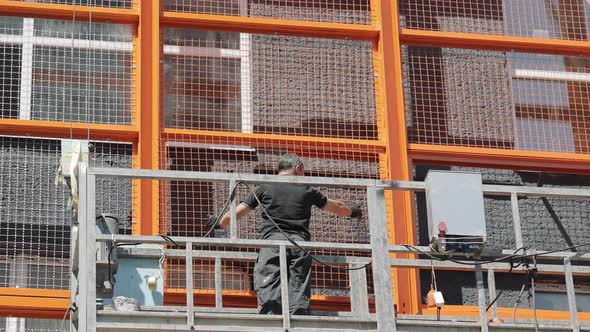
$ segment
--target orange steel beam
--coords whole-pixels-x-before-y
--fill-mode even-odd
[[[200,130],[195,130],[164,128],[162,134],[162,139],[170,141],[176,140],[197,142],[207,144],[222,144],[237,145],[260,146],[277,146],[286,147],[292,150],[303,151],[326,151],[330,152],[334,151],[351,152],[362,154],[368,154],[384,152],[385,147],[383,142],[375,140],[364,140],[299,136],[264,134],[256,134],[236,132],[219,132]]]
[[[312,310],[325,311],[350,311],[350,297],[313,295],[310,297]],[[231,291],[225,290],[223,293],[223,301],[224,307],[256,308],[257,303],[255,291]],[[186,290],[182,289],[167,289],[165,293],[165,305],[186,305]],[[215,294],[213,289],[194,290],[194,304],[207,306],[215,304]],[[369,304],[370,308],[374,308],[374,299],[369,299]]]
[[[141,43],[139,33],[139,26],[135,24],[133,32],[133,69],[132,73],[133,77],[132,117],[132,123],[139,126],[140,115],[142,106],[140,101],[141,91],[141,86],[140,82],[141,78],[141,65],[140,67]],[[139,203],[141,181],[137,179],[132,179],[132,217],[131,228],[132,234],[140,234],[140,224],[139,222],[141,214],[141,205]],[[132,144],[132,168],[136,169],[141,167],[139,144]],[[139,10],[141,5],[139,0],[133,0],[133,7]]]
[[[386,135],[388,160],[389,180],[411,180],[410,162],[407,152],[407,142],[403,83],[402,78],[402,63],[399,25],[398,0],[380,0],[381,17],[381,32],[378,44],[379,55],[383,64],[382,82],[379,89],[384,89],[383,94],[384,108],[388,128]],[[390,240],[396,244],[409,243],[415,243],[415,230],[413,214],[413,202],[409,192],[396,191],[391,193],[393,222],[390,222]],[[420,309],[419,271],[405,268],[395,268],[394,287],[398,312],[403,314],[412,313],[417,313]],[[397,255],[397,257],[407,257],[407,255]]]
[[[440,312],[441,316],[475,317],[479,317],[479,306],[473,306],[451,305],[445,305]],[[570,320],[570,315],[568,311],[546,310],[539,310],[537,310],[537,319],[548,320]],[[502,307],[498,307],[498,316],[507,320],[512,320],[513,316],[513,308]],[[517,318],[522,319],[534,319],[534,311],[531,309],[518,309],[517,314]],[[436,308],[428,308],[423,304],[423,315],[436,315]],[[578,312],[578,319],[582,321],[590,321],[590,313]]]
[[[86,21],[91,17],[93,22],[116,23],[124,23],[131,24],[139,22],[139,11],[135,9],[127,9],[98,7],[80,6],[56,4],[41,3],[0,0],[0,13],[4,16],[14,16],[53,19],[72,20],[75,12],[75,19],[81,21]]]
[[[225,16],[174,12],[163,12],[161,19],[162,25],[168,27],[183,28],[206,29],[210,29],[222,31],[231,31],[253,33],[259,33],[331,38],[345,38],[359,40],[372,40],[378,37],[379,33],[379,28],[371,25],[358,25],[334,23],[329,23],[273,19],[230,16]]]
[[[65,290],[59,290],[16,288],[0,288],[0,316],[11,316],[55,319],[62,318],[70,303],[69,295],[69,291]]]
[[[446,47],[455,48],[480,49],[503,51],[516,51],[528,53],[558,54],[559,55],[586,56],[590,55],[590,44],[586,41],[563,40],[510,36],[464,33],[420,30],[408,29],[401,29],[400,38],[403,44],[418,46]]]
[[[71,138],[84,139],[88,137],[92,139],[100,140],[135,141],[139,134],[137,127],[130,125],[119,125],[86,123],[64,122],[37,120],[0,119],[0,132],[4,135],[27,136],[64,138]]]
[[[502,168],[549,172],[582,174],[586,175],[590,174],[590,155],[575,154],[567,153],[539,152],[515,150],[508,150],[437,145],[415,144],[409,144],[409,154],[413,162],[417,163],[433,165],[441,164],[446,165],[457,165],[479,167]]]
[[[139,98],[140,108],[139,121],[140,131],[138,147],[139,161],[139,167],[143,169],[159,169],[159,163],[160,107],[160,62],[161,54],[160,21],[161,1],[141,1],[141,12],[138,30],[139,40],[139,62],[136,68],[140,94]],[[139,208],[138,213],[139,231],[141,235],[150,235],[158,233],[159,197],[158,181],[152,180],[141,180],[139,185],[137,203]]]

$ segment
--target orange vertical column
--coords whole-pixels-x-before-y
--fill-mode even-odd
[[[138,33],[139,37],[138,80],[140,87],[140,93],[139,97],[140,109],[138,116],[140,126],[138,146],[137,150],[140,169],[159,169],[160,115],[160,60],[161,56],[160,37],[160,0],[146,0],[140,2],[140,16]],[[158,230],[159,203],[159,190],[158,181],[150,180],[141,180],[138,188],[137,205],[137,218],[139,234],[146,235],[156,234]]]
[[[382,80],[377,87],[378,97],[383,103],[382,108],[384,113],[385,128],[383,137],[387,146],[387,178],[394,180],[410,180],[411,174],[408,152],[402,77],[402,67],[398,5],[398,0],[373,0],[378,2],[377,6],[381,13],[380,18],[381,32],[377,47],[377,54],[381,59],[383,72],[376,75]],[[390,196],[391,200],[391,210],[389,214],[392,218],[389,223],[390,227],[390,238],[397,244],[409,243],[414,245],[415,231],[413,212],[413,202],[409,192],[393,191]],[[414,269],[394,269],[394,286],[395,302],[399,313],[418,313],[420,306],[419,271]]]

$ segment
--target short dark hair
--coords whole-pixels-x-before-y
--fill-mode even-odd
[[[303,163],[298,155],[290,153],[282,156],[281,157],[278,162],[277,169],[279,172],[292,169],[297,166],[303,166]]]

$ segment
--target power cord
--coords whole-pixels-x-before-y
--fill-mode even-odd
[[[407,244],[401,245],[410,250],[427,256],[432,259],[440,261],[450,261],[459,264],[473,266],[488,264],[490,263],[506,261],[506,260],[513,261],[514,259],[518,259],[522,260],[528,258],[536,258],[540,256],[548,255],[554,253],[566,251],[586,246],[590,246],[590,242],[580,244],[559,249],[556,249],[539,253],[527,254],[520,255],[515,254],[521,250],[527,249],[523,247],[519,248],[512,254],[485,261],[466,261],[456,260],[449,258],[436,256],[432,254],[426,252],[414,246]],[[516,266],[510,265],[513,267],[518,267],[524,263],[521,260]]]
[[[125,246],[135,246],[143,244],[141,243],[116,243],[109,249],[108,258],[108,276],[109,280],[108,280],[112,287],[116,284],[116,280],[114,276],[115,275],[111,275],[112,256],[112,252],[114,248]]]
[[[238,181],[233,189],[221,212],[216,219],[210,230],[205,234],[205,237],[209,235],[216,227],[227,208],[231,202],[235,198],[236,190],[240,185],[245,187],[254,197],[264,213],[272,223],[274,226],[289,242],[302,251],[307,255],[311,257],[312,260],[322,265],[336,270],[343,271],[353,271],[358,270],[365,269],[370,266],[373,262],[370,262],[361,266],[352,268],[345,268],[324,262],[316,257],[308,250],[302,247],[295,241],[290,238],[280,227],[276,222],[270,215],[261,202],[253,189],[246,183],[242,181]]]

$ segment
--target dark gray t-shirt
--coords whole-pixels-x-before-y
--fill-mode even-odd
[[[328,198],[318,190],[305,185],[260,185],[255,190],[256,195],[264,208],[281,229],[287,233],[300,235],[309,241],[311,237],[309,231],[309,227],[312,205],[322,209],[327,204]],[[262,220],[259,224],[257,229],[264,240],[271,234],[279,232],[263,211],[261,211]],[[251,193],[241,202],[253,210],[258,206],[258,202]]]

